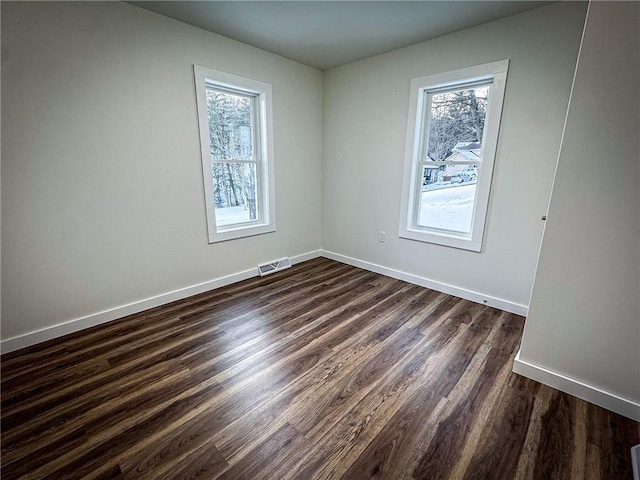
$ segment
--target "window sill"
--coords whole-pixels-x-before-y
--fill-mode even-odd
[[[241,238],[275,232],[276,228],[274,223],[268,224],[261,224],[227,229],[216,232],[209,232],[209,243],[211,244]]]
[[[447,233],[439,233],[405,229],[404,229],[399,232],[399,237],[411,240],[440,245],[477,252],[481,252],[482,248],[482,242],[460,236],[445,234]]]

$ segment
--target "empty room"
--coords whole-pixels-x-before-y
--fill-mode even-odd
[[[0,466],[2,479],[329,479],[640,480],[640,1],[191,1],[1,1],[1,447]]]

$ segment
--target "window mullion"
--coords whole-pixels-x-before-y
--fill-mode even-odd
[[[233,164],[243,164],[260,163],[256,160],[254,159],[250,159],[244,160],[246,159],[212,159],[211,162],[214,163],[224,164],[228,163]]]

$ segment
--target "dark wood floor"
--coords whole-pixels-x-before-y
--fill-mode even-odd
[[[511,367],[523,327],[523,318],[328,260],[316,259],[271,276],[253,279],[161,307],[32,348],[5,355],[2,360],[2,478],[57,479],[65,478],[242,479],[493,479],[632,479],[628,448],[639,442],[639,424],[511,373]]]

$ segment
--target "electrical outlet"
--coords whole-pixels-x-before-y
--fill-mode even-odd
[[[383,242],[383,244],[386,240],[386,232],[382,231],[379,231],[379,235],[378,238],[379,242]]]

